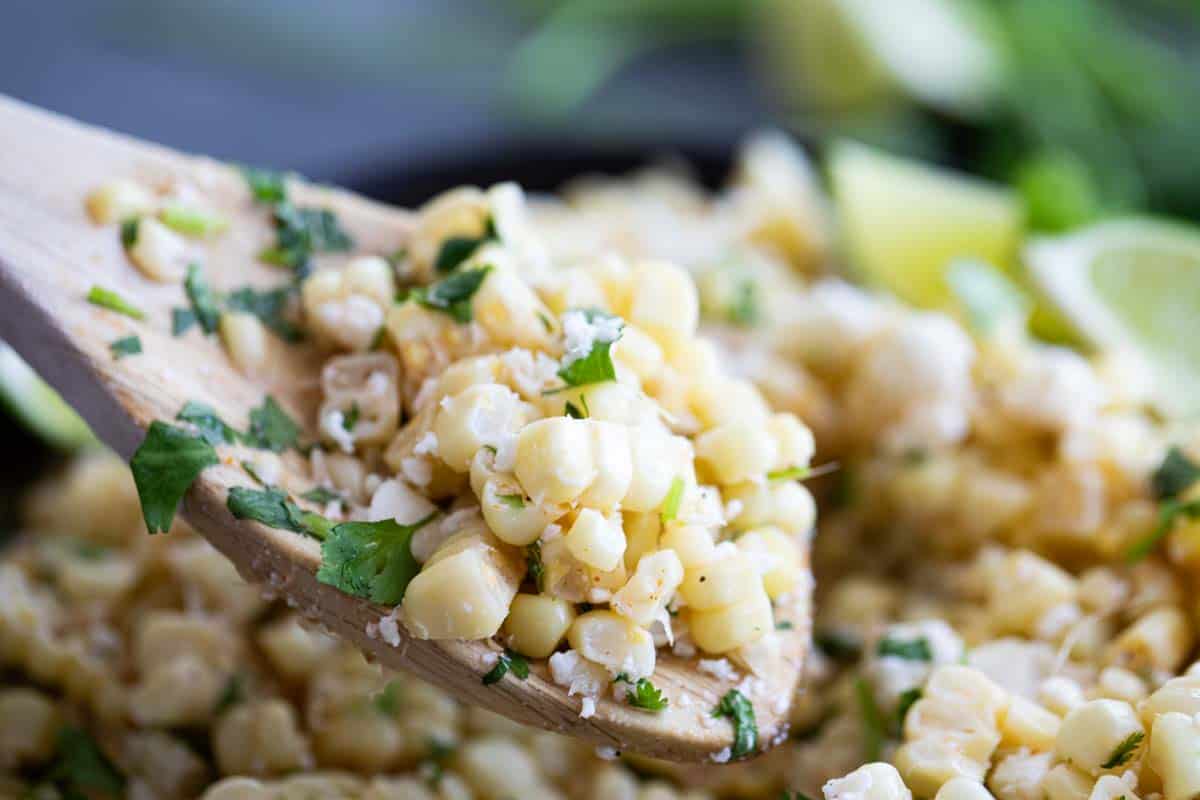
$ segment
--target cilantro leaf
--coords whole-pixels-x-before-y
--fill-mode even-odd
[[[539,592],[543,591],[544,573],[544,565],[542,559],[540,542],[536,541],[526,547],[525,552],[525,556],[527,567],[527,573],[533,581]]]
[[[1118,744],[1106,762],[1101,765],[1101,769],[1114,769],[1124,765],[1130,760],[1145,738],[1144,732],[1135,731]]]
[[[254,315],[267,327],[282,339],[288,342],[299,341],[304,338],[303,331],[290,317],[291,300],[295,293],[294,286],[286,286],[268,290],[258,290],[251,287],[244,287],[229,294],[226,300],[226,307],[231,310],[246,312]]]
[[[523,495],[519,494],[504,494],[497,495],[497,499],[510,508],[517,510],[521,509],[525,507],[525,499]]]
[[[120,239],[123,247],[127,250],[136,245],[139,232],[139,228],[140,218],[134,217],[122,221],[120,228]]]
[[[885,737],[885,727],[882,714],[876,703],[870,684],[865,680],[860,678],[855,681],[855,692],[858,702],[862,719],[864,751],[863,759],[869,762],[880,761]]]
[[[347,251],[353,248],[353,240],[341,227],[335,214],[327,209],[299,207],[285,200],[276,203],[273,209],[273,217],[277,238],[275,246],[260,253],[260,260],[306,272],[312,253],[324,251]]]
[[[580,395],[580,403],[582,409],[570,401],[566,401],[564,407],[565,415],[571,418],[578,419],[583,419],[588,418],[589,414],[585,395]]]
[[[281,202],[286,199],[286,191],[285,174],[278,171],[244,165],[239,165],[240,170],[247,183],[254,198],[258,202],[272,204]]]
[[[249,430],[244,436],[245,441],[252,446],[277,452],[281,452],[296,445],[301,430],[299,426],[278,404],[269,394],[264,400],[263,404],[250,412]]]
[[[182,335],[198,322],[195,313],[189,308],[177,308],[172,308],[172,335],[177,337]]]
[[[588,354],[564,365],[557,373],[570,387],[615,380],[616,374],[610,351],[613,344],[619,340],[622,323],[618,328],[618,333],[614,339],[606,341],[598,339],[594,341]],[[598,309],[587,309],[582,312],[589,324],[601,319],[620,320],[616,317]]]
[[[48,779],[65,790],[67,798],[100,796],[114,798],[124,797],[125,779],[90,736],[82,729],[72,726],[65,726],[58,733],[57,740],[56,761],[49,773]]]
[[[479,268],[456,272],[441,280],[427,287],[422,287],[412,290],[410,297],[425,307],[447,313],[459,323],[470,323],[473,318],[472,299],[493,267],[487,266]]]
[[[631,706],[655,712],[665,709],[669,704],[669,700],[663,696],[661,691],[649,680],[641,677],[635,684],[633,689],[627,691],[626,699]]]
[[[433,518],[436,512],[411,525],[402,525],[391,519],[374,522],[345,522],[334,526],[322,545],[322,562],[317,574],[318,580],[338,588],[347,593],[386,605],[397,605],[403,597],[408,584],[419,571],[420,567],[410,550],[412,535]]]
[[[932,662],[932,651],[928,640],[924,637],[919,637],[911,640],[907,640],[890,637],[884,637],[877,643],[877,655],[882,656],[892,656],[907,660]]]
[[[194,237],[204,237],[216,234],[225,230],[228,226],[227,220],[213,213],[177,204],[165,206],[159,213],[159,217],[164,225],[184,235]]]
[[[188,265],[184,286],[193,314],[206,334],[210,334],[216,332],[221,314],[216,296],[207,283],[198,264],[193,263]]]
[[[317,487],[300,495],[300,497],[311,502],[322,505],[326,505],[331,502],[337,502],[345,504],[345,499],[340,493],[324,487]]]
[[[918,687],[914,687],[904,691],[899,695],[896,713],[896,724],[897,730],[902,731],[905,719],[909,710],[923,695],[922,689]]]
[[[140,338],[135,335],[130,335],[113,341],[110,345],[110,349],[115,359],[118,360],[127,356],[140,354],[143,352],[142,345]]]
[[[1155,497],[1160,500],[1173,499],[1200,480],[1200,466],[1191,461],[1179,446],[1171,446],[1164,460],[1151,476],[1151,484]]]
[[[157,420],[152,422],[145,438],[131,459],[130,464],[147,528],[151,534],[169,530],[176,510],[184,494],[204,468],[218,463],[218,455],[208,440]]]
[[[449,237],[443,241],[435,261],[435,270],[440,273],[450,273],[475,253],[483,244],[497,238],[493,220],[489,217],[487,221],[485,231],[479,237],[459,236]]]
[[[233,673],[229,678],[215,704],[213,711],[214,715],[219,715],[236,705],[243,702],[247,699],[247,694],[244,676],[239,673]]]
[[[224,443],[231,444],[236,442],[238,438],[237,431],[220,419],[216,411],[208,405],[194,401],[188,401],[177,416],[177,420],[190,423],[196,427],[201,437],[210,444],[215,445]]]
[[[712,712],[712,717],[727,717],[731,719],[734,729],[734,740],[731,750],[731,758],[735,759],[743,757],[755,751],[758,745],[758,735],[756,719],[753,707],[749,700],[738,690],[734,689],[726,693]]]
[[[125,300],[116,292],[93,284],[86,297],[87,301],[93,304],[125,315],[137,320],[145,319],[145,313]]]
[[[751,327],[757,324],[761,318],[761,304],[758,285],[752,278],[747,277],[739,281],[734,290],[733,297],[727,311],[728,321],[734,324],[745,327]]]
[[[855,637],[849,634],[834,630],[817,632],[814,636],[814,642],[823,653],[835,661],[846,662],[857,660],[860,656],[862,651],[862,643]]]
[[[661,512],[660,513],[661,521],[664,525],[672,521],[677,517],[681,504],[685,487],[684,479],[678,475],[673,481],[664,500]]]
[[[1159,510],[1158,521],[1155,527],[1149,534],[1133,543],[1126,552],[1126,562],[1135,563],[1147,557],[1157,548],[1159,544],[1170,532],[1180,518],[1188,518],[1193,519],[1200,518],[1200,499],[1185,502],[1170,500],[1163,502]]]
[[[395,717],[400,711],[402,707],[402,700],[401,695],[402,687],[399,679],[393,679],[387,683],[381,693],[373,698],[373,705],[376,711],[384,716]]]
[[[520,680],[525,680],[529,674],[529,666],[527,660],[522,656],[510,650],[506,649],[503,653],[499,654],[495,666],[483,676],[482,681],[483,685],[491,685],[497,682],[510,672]]]
[[[791,621],[787,620],[780,620],[775,623],[775,630],[794,630],[794,625]]]
[[[280,489],[271,487],[261,490],[244,487],[232,487],[227,498],[227,507],[235,518],[253,520],[274,528],[291,531],[323,540],[328,537],[335,526],[331,521],[318,514],[302,509],[289,499],[287,493]]]
[[[774,481],[783,480],[802,480],[810,476],[811,470],[809,467],[792,467],[768,472],[767,475],[768,480]]]
[[[355,400],[344,417],[342,423],[343,429],[348,432],[352,432],[360,418],[361,414],[361,409]]]

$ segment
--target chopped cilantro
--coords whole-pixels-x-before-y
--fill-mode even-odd
[[[301,428],[278,404],[272,396],[268,395],[261,406],[251,410],[249,429],[244,436],[246,442],[257,448],[280,452],[292,447],[296,447]]]
[[[787,620],[780,620],[775,623],[775,630],[793,630],[794,626],[792,622]]]
[[[684,479],[678,475],[672,482],[665,498],[663,504],[660,514],[662,523],[665,524],[672,521],[677,517],[681,504],[685,487]]]
[[[922,689],[918,687],[914,687],[904,691],[899,695],[896,714],[896,726],[898,731],[902,731],[905,719],[909,710],[923,695]]]
[[[1118,744],[1106,762],[1101,765],[1101,769],[1114,769],[1122,766],[1130,760],[1145,738],[1145,734],[1140,731],[1135,731]]]
[[[163,224],[178,232],[191,237],[204,237],[220,233],[228,227],[228,222],[223,218],[213,213],[176,204],[172,204],[160,210],[159,217]]]
[[[862,722],[864,752],[863,759],[868,762],[875,762],[881,759],[885,735],[885,726],[883,716],[876,703],[871,687],[866,680],[860,678],[855,681],[855,691],[859,706]]]
[[[810,476],[812,470],[808,467],[792,467],[773,471],[767,473],[767,478],[772,481],[789,480],[802,480]]]
[[[175,419],[194,425],[203,439],[212,445],[236,443],[238,436],[237,431],[220,419],[216,411],[208,405],[194,401],[188,401]]]
[[[118,360],[127,356],[140,354],[143,352],[142,345],[140,338],[135,335],[130,335],[113,341],[110,345],[110,349],[115,359]]]
[[[210,334],[216,332],[221,314],[216,295],[212,291],[203,276],[199,265],[193,263],[188,265],[184,286],[192,311],[204,332]]]
[[[136,217],[124,220],[121,224],[120,229],[120,239],[123,247],[127,250],[131,248],[136,244],[138,236],[140,219]]]
[[[1149,534],[1133,543],[1126,551],[1126,561],[1134,564],[1150,555],[1170,532],[1178,519],[1185,518],[1195,519],[1200,517],[1200,499],[1184,502],[1173,500],[1164,501],[1160,507],[1157,524]]]
[[[314,252],[329,251],[349,251],[353,246],[353,240],[340,226],[335,214],[327,209],[299,207],[285,200],[276,203],[273,209],[273,221],[276,228],[277,240],[275,246],[260,253],[260,259],[268,263],[292,268],[300,272],[307,272],[310,257]]]
[[[504,494],[497,495],[497,499],[510,508],[519,510],[525,508],[525,500],[523,495],[519,494]]]
[[[272,204],[281,202],[286,199],[286,191],[285,174],[278,171],[262,168],[240,165],[239,168],[248,185],[255,200],[262,203]]]
[[[931,662],[932,658],[932,651],[928,640],[924,637],[907,640],[890,637],[884,637],[877,643],[877,655],[882,656],[892,656],[907,660]]]
[[[566,416],[576,419],[585,419],[590,417],[590,410],[587,403],[586,395],[580,393],[579,400],[579,407],[570,401],[565,402],[564,410]]]
[[[842,631],[831,630],[818,632],[814,636],[814,642],[825,655],[836,661],[845,662],[854,661],[860,657],[862,650],[862,642],[855,637]]]
[[[640,678],[631,690],[627,690],[626,697],[628,704],[634,707],[655,712],[665,709],[669,704],[669,700],[663,696],[662,692],[647,678]]]
[[[348,432],[352,432],[359,420],[361,415],[361,409],[356,401],[352,403],[351,407],[345,415],[342,422],[343,429]]]
[[[436,512],[411,525],[402,525],[391,519],[374,522],[346,522],[334,526],[322,545],[322,562],[316,576],[319,581],[336,587],[349,594],[366,598],[377,603],[394,606],[400,602],[408,585],[420,568],[410,549],[413,534],[433,518]]]
[[[726,693],[712,712],[712,717],[727,717],[731,719],[734,730],[734,740],[731,750],[731,758],[735,759],[743,757],[755,751],[758,744],[757,724],[753,707],[749,700],[738,690],[734,689]]]
[[[289,309],[295,289],[292,285],[268,290],[260,290],[249,287],[244,287],[229,294],[226,300],[226,305],[230,310],[246,312],[252,314],[283,340],[293,342],[303,339],[303,331],[289,316]]]
[[[617,337],[609,341],[595,340],[588,354],[562,366],[557,373],[569,387],[616,380],[616,372],[611,356],[611,347],[620,337],[619,331]],[[599,319],[619,319],[608,313],[597,309],[587,309],[582,311],[588,322],[592,323]]]
[[[189,308],[177,308],[172,308],[172,335],[177,337],[182,335],[198,322],[195,313]]]
[[[1160,500],[1173,499],[1200,480],[1200,466],[1191,461],[1178,446],[1172,446],[1161,465],[1157,468],[1151,477],[1151,484],[1155,497]]]
[[[94,284],[86,296],[87,301],[93,304],[125,315],[137,320],[142,320],[146,317],[143,311],[129,303],[113,291]]]
[[[545,313],[538,310],[537,315],[547,333],[552,333],[554,330],[554,324],[550,317]]]
[[[373,698],[373,705],[376,711],[384,716],[395,717],[402,709],[401,684],[397,678],[387,683],[381,693]]]
[[[152,422],[144,440],[132,457],[130,464],[147,528],[151,534],[169,530],[180,500],[203,469],[218,463],[218,456],[210,443],[201,437],[157,420]]]
[[[331,502],[338,502],[344,505],[346,500],[340,493],[324,487],[317,487],[300,495],[301,498],[320,505],[326,505]]]
[[[234,518],[254,520],[273,528],[293,531],[299,533],[310,533],[302,518],[305,512],[289,500],[286,492],[278,488],[254,489],[243,487],[232,487],[229,492],[226,505]]]
[[[506,649],[503,653],[499,654],[496,662],[492,669],[482,677],[482,684],[487,685],[495,684],[510,672],[520,680],[525,680],[529,674],[529,665],[524,657],[510,650]]]
[[[72,726],[64,726],[57,735],[55,761],[45,780],[62,790],[62,796],[66,798],[116,798],[125,796],[125,779],[90,736],[82,729]]]
[[[536,541],[526,547],[525,554],[528,575],[533,581],[539,592],[543,591],[544,575],[544,566],[541,554],[541,546],[540,542]]]
[[[489,218],[483,233],[479,237],[457,236],[449,237],[443,241],[434,263],[437,273],[447,273],[451,272],[472,256],[477,250],[487,242],[497,238],[493,220]]]
[[[244,471],[257,483],[265,487],[270,485],[260,475],[256,466],[251,462],[243,459],[240,463]]]
[[[387,330],[386,326],[382,325],[376,330],[369,347],[369,351],[376,351],[380,350],[385,342]]]
[[[761,313],[758,286],[754,280],[748,277],[739,281],[734,291],[732,300],[727,311],[729,322],[739,326],[750,327],[755,325],[760,321]]]
[[[454,273],[430,286],[413,289],[409,297],[427,308],[447,313],[459,323],[469,323],[473,320],[472,299],[493,267],[487,266]]]
[[[214,707],[214,714],[219,715],[234,706],[247,700],[247,695],[244,676],[239,673],[234,673],[228,679]]]

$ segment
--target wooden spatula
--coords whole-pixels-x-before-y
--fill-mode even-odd
[[[280,346],[264,375],[251,381],[235,370],[213,337],[171,334],[171,308],[187,305],[180,286],[150,282],[131,266],[113,228],[91,225],[83,206],[88,191],[117,177],[150,182],[185,182],[199,187],[231,223],[230,230],[205,248],[205,274],[216,289],[280,284],[280,270],[257,262],[255,255],[273,236],[263,208],[254,206],[237,171],[227,165],[96,129],[0,96],[0,334],[75,406],[105,443],[127,458],[137,448],[152,420],[172,420],[188,400],[207,403],[233,425],[245,427],[249,411],[270,394],[297,419],[312,422],[318,399],[319,354],[303,346]],[[268,586],[304,613],[389,667],[409,672],[446,690],[464,702],[483,706],[517,721],[576,736],[614,750],[628,750],[675,761],[724,760],[734,739],[730,722],[711,714],[724,695],[738,684],[754,703],[760,751],[785,738],[787,715],[809,639],[810,624],[807,592],[792,607],[776,609],[783,655],[769,674],[728,676],[721,668],[698,669],[698,658],[683,659],[661,650],[654,681],[671,701],[662,713],[647,713],[608,698],[600,699],[591,718],[580,717],[581,701],[551,681],[545,663],[535,663],[527,681],[508,678],[487,687],[480,681],[494,659],[495,646],[483,641],[425,641],[410,637],[401,626],[399,643],[390,644],[368,633],[391,610],[348,595],[314,579],[320,556],[318,542],[300,535],[233,518],[225,504],[230,487],[250,484],[234,453],[222,453],[222,463],[204,471],[185,497],[181,512],[189,523],[234,562],[245,579]],[[387,254],[402,245],[411,226],[409,213],[324,187],[297,185],[291,192],[299,202],[331,208],[354,236],[360,251]],[[113,290],[147,313],[140,322],[88,303],[84,297],[95,284]],[[143,354],[116,360],[109,343],[135,334],[142,340]],[[299,456],[287,456],[283,469],[301,471]]]

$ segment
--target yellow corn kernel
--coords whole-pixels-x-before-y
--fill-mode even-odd
[[[632,471],[630,481],[621,505],[625,510],[645,512],[658,511],[676,478],[683,476],[690,468],[692,460],[691,444],[682,437],[672,435],[658,424],[640,426],[629,430],[628,435]]]
[[[137,220],[136,235],[133,243],[127,248],[129,258],[147,278],[164,283],[174,283],[180,281],[184,275],[189,250],[186,240],[152,217],[143,217]]]
[[[590,454],[595,473],[593,479],[578,499],[579,503],[590,508],[609,510],[615,508],[626,495],[630,488],[633,470],[631,455],[630,432],[626,426],[618,423],[593,420],[585,420],[590,438]]]
[[[934,797],[934,800],[994,800],[993,796],[980,782],[963,777],[955,777],[943,784]]]
[[[841,778],[827,781],[821,789],[826,800],[911,800],[912,794],[906,786],[895,768],[887,763],[870,763],[862,766]]]
[[[646,554],[638,561],[634,573],[622,588],[615,593],[610,602],[612,609],[642,626],[647,627],[660,617],[683,577],[684,571],[677,555],[669,549]]]
[[[1200,727],[1194,717],[1177,712],[1168,712],[1156,718],[1153,726],[1150,745],[1150,765],[1163,781],[1165,800],[1190,800],[1200,794]]]
[[[737,420],[762,424],[766,424],[770,415],[768,405],[756,387],[749,380],[722,378],[714,380],[704,380],[693,383],[688,390],[688,404],[703,428],[710,428]]]
[[[759,588],[742,600],[732,605],[705,611],[692,610],[688,617],[691,635],[698,647],[707,653],[722,654],[759,640],[774,629],[773,615],[770,601],[763,589]]]
[[[469,387],[457,395],[444,399],[434,421],[433,429],[438,441],[438,455],[447,466],[460,473],[468,472],[475,453],[486,445],[498,448],[504,447],[506,440],[516,435],[524,421],[525,413],[520,398],[508,387],[498,384],[482,384]]]
[[[1093,784],[1092,778],[1069,764],[1059,764],[1051,769],[1042,781],[1041,788],[1047,800],[1089,800]]]
[[[607,572],[616,568],[621,563],[626,544],[619,516],[607,517],[599,512],[589,508],[581,510],[565,536],[566,546],[571,555],[582,563],[602,572]]]
[[[756,562],[768,595],[773,600],[796,588],[804,569],[796,540],[776,527],[769,526],[751,530],[739,537],[736,543],[739,549],[751,555]]]
[[[654,671],[655,651],[653,639],[647,631],[613,611],[595,610],[581,615],[574,621],[568,633],[569,645],[586,659],[603,666],[613,675],[624,673],[633,680],[651,675]]]
[[[155,197],[151,191],[137,182],[127,179],[117,179],[102,186],[90,193],[86,200],[86,207],[94,222],[101,224],[110,224],[150,214],[154,211]]]
[[[1024,747],[1035,752],[1044,752],[1052,750],[1061,724],[1060,717],[1038,704],[1019,696],[1014,696],[1000,727],[1003,743],[1014,748]]]
[[[1189,716],[1200,714],[1200,675],[1188,674],[1170,679],[1138,705],[1139,715],[1146,728],[1152,727],[1157,716],[1169,712],[1179,712]]]
[[[1105,769],[1104,764],[1111,763],[1118,748],[1132,736],[1139,734],[1144,735],[1144,730],[1133,708],[1126,702],[1102,699],[1090,701],[1074,709],[1063,719],[1056,741],[1056,752],[1061,759],[1084,771],[1097,775]]]
[[[566,601],[545,595],[519,593],[514,598],[504,625],[504,630],[510,647],[515,651],[531,658],[547,658],[556,650],[574,621],[576,616],[573,606]]]
[[[1173,673],[1182,666],[1196,641],[1191,623],[1184,612],[1177,607],[1165,606],[1148,612],[1123,631],[1110,645],[1105,655],[1106,661],[1111,664],[1116,664],[1131,670],[1152,669]]]
[[[737,484],[764,476],[776,461],[778,450],[775,440],[770,436],[763,425],[735,420],[706,431],[695,439],[696,458],[718,482],[724,485]]]
[[[665,262],[647,261],[637,265],[633,272],[634,285],[628,313],[621,315],[640,327],[662,344],[687,339],[695,334],[699,317],[699,302],[697,289],[689,273],[680,267]]]
[[[473,298],[472,303],[474,319],[486,330],[492,341],[501,346],[544,349],[549,345],[551,335],[542,319],[550,317],[550,310],[544,305],[530,286],[516,274],[506,269],[494,268],[489,272]]]
[[[743,552],[736,551],[726,556],[705,564],[687,569],[683,580],[679,587],[679,592],[689,607],[697,611],[706,611],[729,606],[755,596],[761,592],[761,582],[752,560]]]
[[[247,312],[235,312],[227,311],[221,315],[219,323],[219,332],[224,346],[231,360],[241,373],[252,376],[259,372],[266,363],[268,344],[266,329],[256,316]]]
[[[659,536],[662,528],[659,513],[625,511],[622,515],[627,544],[624,556],[625,565],[627,572],[633,572],[642,556],[658,549]]]
[[[526,493],[537,502],[564,503],[572,501],[585,491],[594,479],[596,470],[591,457],[591,431],[585,420],[578,420],[565,417],[552,417],[533,422],[523,428],[518,435],[515,473]]]
[[[716,560],[717,554],[712,532],[704,527],[673,522],[668,524],[659,537],[660,546],[675,552],[686,569],[703,566]]]
[[[479,497],[482,515],[493,533],[502,541],[508,544],[519,546],[531,545],[553,520],[558,512],[547,510],[544,506],[534,503],[522,495],[520,488],[493,479],[486,482]]]

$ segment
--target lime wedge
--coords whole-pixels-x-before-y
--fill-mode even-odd
[[[829,173],[846,256],[865,282],[889,289],[907,302],[922,307],[945,306],[951,298],[946,280],[946,269],[956,259],[973,259],[1010,270],[1015,263],[1022,231],[1023,209],[1017,195],[999,186],[936,167],[890,156],[854,143],[838,143],[830,152]]]
[[[1032,239],[1024,251],[1030,282],[1085,342],[1103,350],[1131,349],[1141,354],[1155,375],[1157,405],[1172,417],[1194,417],[1200,415],[1200,229],[1150,218],[1132,218],[1103,222],[1064,237]]]
[[[1005,65],[994,20],[979,5],[961,0],[867,0],[769,0],[761,6],[760,23],[780,83],[798,93],[801,99],[822,109],[844,111],[906,97],[958,116],[976,117],[988,112],[1002,83]]]
[[[6,344],[0,343],[0,404],[29,429],[54,446],[64,449],[74,449],[96,441],[88,426],[64,400],[48,385]]]

